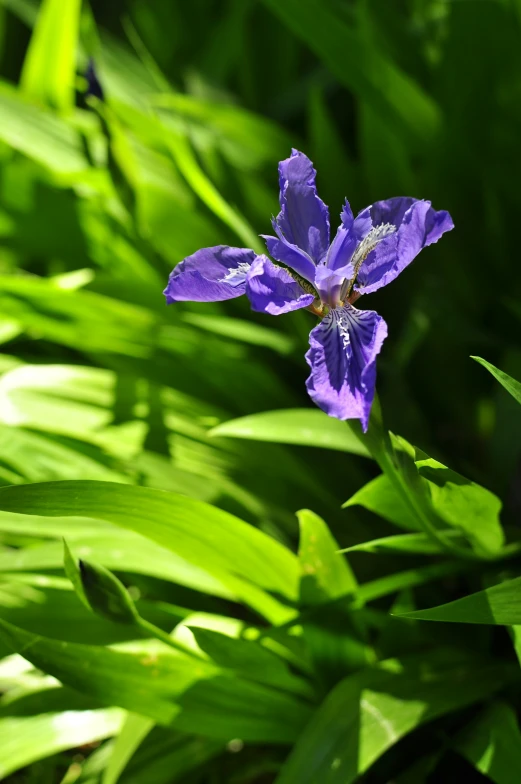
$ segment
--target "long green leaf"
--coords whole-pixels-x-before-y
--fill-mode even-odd
[[[25,93],[32,98],[59,110],[71,110],[74,104],[76,50],[78,37],[81,6],[81,0],[43,0],[24,63],[21,78],[21,85]]]
[[[426,722],[486,698],[504,685],[514,675],[513,670],[501,664],[484,663],[454,652],[441,649],[433,654],[424,654],[401,661],[393,660],[385,662],[377,668],[365,670],[341,681],[329,695],[316,713],[297,743],[276,784],[351,784],[389,748],[405,735]]]
[[[423,533],[412,533],[384,537],[352,546],[339,551],[345,553],[356,552],[379,553],[390,553],[434,555],[442,552],[439,544]],[[451,539],[463,539],[463,535],[456,531],[450,531],[445,535]]]
[[[468,760],[479,771],[496,784],[518,784],[521,768],[521,735],[515,711],[507,704],[503,702],[496,702],[489,706],[458,734],[454,743],[454,748]]]
[[[356,592],[357,583],[347,561],[338,551],[338,546],[326,523],[314,513],[308,510],[302,510],[297,514],[300,528],[299,555],[302,571],[300,587],[300,602],[305,605],[317,605]]]
[[[264,0],[265,4],[300,38],[315,52],[340,82],[348,87],[354,94],[370,103],[383,121],[388,121],[423,145],[433,137],[440,125],[440,112],[436,104],[413,79],[403,72],[364,38],[363,32],[346,23],[320,0],[286,0],[282,4],[276,0]]]
[[[293,697],[237,676],[232,670],[224,670],[213,663],[183,654],[154,641],[138,642],[125,645],[119,650],[61,642],[33,635],[0,619],[0,639],[15,652],[20,652],[37,667],[59,679],[63,683],[88,694],[106,704],[114,704],[150,718],[160,724],[224,740],[236,737],[258,742],[288,743],[295,740],[311,713],[306,703]]]
[[[472,358],[488,370],[496,379],[512,396],[519,403],[521,403],[521,383],[510,376],[482,358],[473,355]]]
[[[433,608],[406,613],[400,616],[422,620],[463,623],[499,625],[512,625],[521,624],[521,576],[498,584],[490,588]]]
[[[33,716],[0,718],[0,779],[3,779],[13,772],[59,752],[100,741],[117,733],[121,727],[125,712],[118,708],[103,709],[82,711],[68,710],[60,713],[48,712]]]
[[[319,447],[341,451],[369,457],[368,449],[340,421],[329,417],[319,410],[307,409],[289,409],[277,411],[263,412],[226,422],[213,429],[210,434],[217,437],[227,437]]]
[[[204,563],[206,571],[226,583],[232,592],[251,603],[265,603],[254,586],[277,592],[290,599],[297,599],[299,571],[296,557],[286,548],[254,527],[246,524],[232,515],[203,503],[175,494],[138,487],[99,482],[81,482],[46,483],[0,489],[0,508],[6,511],[52,516],[81,516],[105,520],[148,537],[196,566]]]

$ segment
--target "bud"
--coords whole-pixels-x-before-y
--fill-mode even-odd
[[[137,624],[139,619],[138,613],[132,600],[123,584],[108,570],[99,565],[80,560],[79,568],[83,590],[90,606],[94,612],[112,621],[125,624]]]

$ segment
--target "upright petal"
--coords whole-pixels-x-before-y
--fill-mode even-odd
[[[359,239],[354,228],[354,217],[347,199],[341,214],[341,222],[334,239],[329,249],[327,257],[327,267],[333,270],[344,268],[350,263]]]
[[[359,310],[348,304],[344,307],[334,309],[310,332],[310,348],[306,355],[306,359],[312,371],[306,383],[308,392],[315,403],[329,415],[343,420],[354,418],[360,419],[364,432],[367,428],[375,390],[376,370],[376,358],[387,335],[387,326],[383,318],[373,311]]]
[[[256,256],[253,250],[237,248],[222,245],[199,250],[186,258],[176,266],[170,275],[168,284],[164,292],[168,304],[178,301],[198,301],[202,302],[221,301],[237,297],[245,293],[246,287],[246,276]]]
[[[301,249],[317,264],[326,256],[329,245],[329,217],[328,208],[318,196],[315,184],[316,171],[307,156],[293,149],[290,157],[279,163],[280,200],[281,210],[276,220],[277,225],[284,238],[289,244]]]
[[[314,294],[305,291],[285,269],[272,263],[265,255],[257,257],[252,265],[247,277],[246,292],[254,311],[264,312],[274,315],[278,315],[309,306],[315,299]]]
[[[437,241],[444,232],[451,230],[454,226],[451,216],[445,211],[434,211],[429,201],[417,200],[410,198],[396,198],[375,203],[369,210],[373,227],[367,239],[380,227],[380,233],[388,226],[389,233],[377,241],[361,261],[358,271],[356,289],[362,293],[370,293],[386,285],[396,278],[400,273],[418,254],[423,248]]]

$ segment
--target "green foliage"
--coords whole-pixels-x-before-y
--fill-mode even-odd
[[[521,361],[518,252],[521,4],[507,0],[460,3],[338,0],[114,1],[4,0],[0,1],[0,622],[0,778],[11,784],[328,784],[445,784],[450,780],[516,784],[521,778],[519,725],[521,632],[519,504]],[[368,301],[388,322],[389,335],[378,362],[378,392],[368,433],[312,408],[305,391],[307,337],[313,317],[301,311],[276,320],[250,312],[245,300],[166,307],[161,293],[172,266],[203,245],[246,245],[260,252],[278,203],[276,165],[294,146],[308,153],[317,167],[319,191],[330,207],[332,231],[346,195],[355,212],[380,198],[410,194],[450,210],[457,227],[448,240],[430,248],[390,287]],[[92,56],[106,100],[85,96],[85,69]]]

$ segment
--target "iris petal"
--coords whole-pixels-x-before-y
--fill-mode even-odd
[[[279,237],[261,235],[265,241],[268,252],[273,258],[291,268],[299,275],[312,283],[314,279],[316,267],[311,258],[298,247],[289,243],[275,226],[276,231],[279,231]]]
[[[329,415],[342,420],[354,418],[360,419],[365,433],[375,392],[376,370],[376,358],[387,335],[387,326],[383,318],[373,311],[359,310],[349,305],[334,309],[310,332],[310,348],[306,355],[306,359],[311,369],[311,373],[306,383],[308,392],[315,403]]]
[[[168,284],[164,292],[168,304],[178,301],[197,301],[201,302],[222,301],[240,296],[246,292],[246,275],[256,257],[254,250],[237,248],[221,245],[199,250],[179,263],[174,269],[170,275]]]
[[[248,274],[246,292],[253,310],[268,313],[272,315],[278,315],[309,306],[315,299],[314,295],[305,291],[286,270],[274,264],[265,256],[258,256],[252,265]]]
[[[292,150],[291,156],[279,163],[280,202],[281,210],[276,220],[277,227],[285,240],[291,245],[301,249],[314,263],[318,263],[326,256],[329,246],[329,215],[328,208],[318,196],[315,183],[316,172],[309,158],[296,150]]]
[[[423,248],[438,240],[444,232],[451,230],[454,226],[451,216],[445,211],[434,211],[429,201],[421,201],[410,198],[396,198],[376,203],[362,213],[357,220],[363,216],[365,221],[369,212],[374,227],[390,224],[395,227],[395,231],[382,239],[360,264],[355,288],[361,293],[371,293],[386,285],[396,278],[405,267],[410,264]]]

